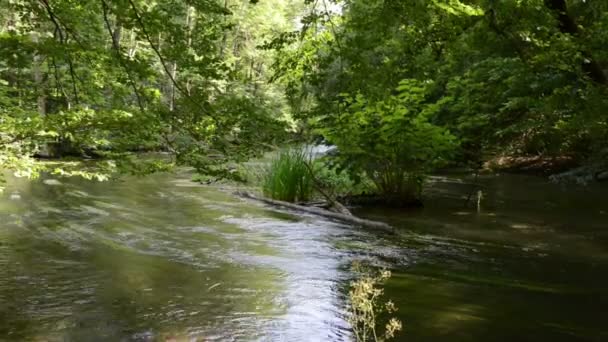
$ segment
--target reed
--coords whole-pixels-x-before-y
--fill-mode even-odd
[[[264,175],[262,185],[264,195],[273,199],[289,202],[303,202],[311,199],[313,192],[313,180],[307,165],[311,164],[311,156],[305,150],[292,148],[281,151],[276,157],[272,159]]]

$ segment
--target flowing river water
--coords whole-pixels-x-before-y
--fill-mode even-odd
[[[467,206],[464,202],[473,187],[457,175],[434,178],[423,210],[359,210],[359,215],[393,224],[397,234],[388,234],[274,208],[233,197],[229,192],[192,183],[188,174],[164,174],[99,183],[76,179],[11,180],[0,198],[0,341],[348,341],[352,339],[344,314],[346,290],[353,276],[349,266],[355,259],[394,271],[385,294],[397,304],[404,329],[396,341],[608,341],[608,187],[555,185],[541,178],[521,176],[489,176],[478,179],[483,195],[478,211],[475,195]]]

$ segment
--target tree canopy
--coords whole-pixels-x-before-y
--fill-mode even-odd
[[[447,129],[458,138],[459,147],[457,155],[460,160],[481,160],[490,154],[516,154],[575,155],[582,159],[596,155],[606,148],[607,136],[608,83],[606,73],[608,58],[608,5],[605,1],[555,0],[498,1],[494,0],[463,1],[453,0],[401,1],[388,0],[309,1],[311,7],[300,35],[304,37],[300,49],[289,49],[286,44],[276,69],[279,76],[286,80],[291,100],[302,108],[300,115],[322,131],[353,123],[341,117],[353,108],[352,102],[344,101],[350,97],[363,97],[374,103],[387,100],[399,94],[418,97],[416,104],[407,108],[424,114],[430,123]],[[389,145],[394,141],[386,135]],[[396,130],[408,130],[403,125]],[[361,146],[369,143],[362,139]],[[278,39],[277,44],[287,41]]]
[[[113,160],[111,166],[131,169],[139,164],[128,162],[132,151],[167,151],[173,155],[172,163],[191,165],[208,172],[218,171],[215,167],[228,161],[246,157],[281,138],[289,122],[289,110],[279,88],[266,82],[267,70],[272,62],[274,52],[255,49],[265,35],[293,28],[293,16],[298,7],[288,1],[268,1],[256,5],[248,1],[232,0],[221,1],[209,0],[186,1],[96,0],[79,1],[63,0],[1,0],[0,12],[0,168],[19,169],[22,174],[34,174],[44,166],[35,163],[31,157],[56,157],[75,156],[102,157]]]
[[[386,187],[386,192],[399,192],[422,174],[442,165],[461,163],[477,164],[497,154],[524,155],[573,156],[580,160],[605,157],[608,138],[608,3],[600,0],[419,0],[411,1],[389,0],[153,0],[0,0],[0,166],[31,176],[44,167],[32,157],[95,157],[107,161],[106,166],[142,173],[164,168],[168,162],[134,163],[134,151],[166,151],[173,157],[168,163],[190,165],[205,173],[228,174],[227,163],[246,159],[290,137],[314,137],[339,147],[335,165],[354,174],[367,173],[382,188],[387,178],[397,177],[399,185]],[[54,171],[87,175],[81,168]]]

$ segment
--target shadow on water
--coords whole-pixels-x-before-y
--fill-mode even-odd
[[[608,341],[606,321],[608,309],[608,202],[604,201],[607,186],[584,187],[552,184],[537,177],[506,176],[481,178],[480,184],[473,186],[467,178],[454,176],[435,179],[428,193],[424,210],[364,212],[367,216],[386,219],[400,229],[402,247],[414,255],[409,265],[397,269],[387,288],[387,293],[401,309],[400,317],[406,324],[408,340],[482,341],[511,341],[518,340],[551,341]],[[465,206],[469,191],[482,189],[483,195],[479,212],[475,203]]]
[[[394,270],[385,291],[397,303],[405,329],[401,339],[412,341],[498,341],[529,340],[552,341],[600,341],[608,339],[605,317],[608,312],[608,209],[603,200],[606,189],[559,186],[537,178],[508,176],[482,178],[474,190],[481,189],[484,194],[479,213],[475,205],[464,206],[464,201],[473,187],[466,176],[437,177],[428,194],[424,210],[366,210],[362,215],[391,223],[399,229],[397,235],[383,235],[310,216],[281,211],[235,198],[230,194],[189,182],[186,174],[131,178],[105,184],[73,179],[31,181],[12,179],[0,202],[0,340],[89,341],[146,341],[171,339],[306,341],[350,341],[350,333],[344,318],[344,292],[351,277],[348,265],[355,259]]]

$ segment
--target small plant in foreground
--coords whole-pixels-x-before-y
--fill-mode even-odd
[[[402,325],[401,321],[393,317],[388,320],[384,327],[384,333],[379,333],[379,316],[396,312],[397,309],[393,302],[389,300],[385,302],[382,301],[382,296],[384,292],[381,285],[391,277],[391,272],[387,270],[383,270],[376,274],[372,274],[369,272],[363,272],[363,277],[351,282],[349,294],[348,320],[352,327],[357,342],[365,342],[369,341],[376,342],[386,341],[394,338],[397,333],[402,330]],[[357,272],[361,272],[362,269],[360,263],[353,263],[353,269]]]

